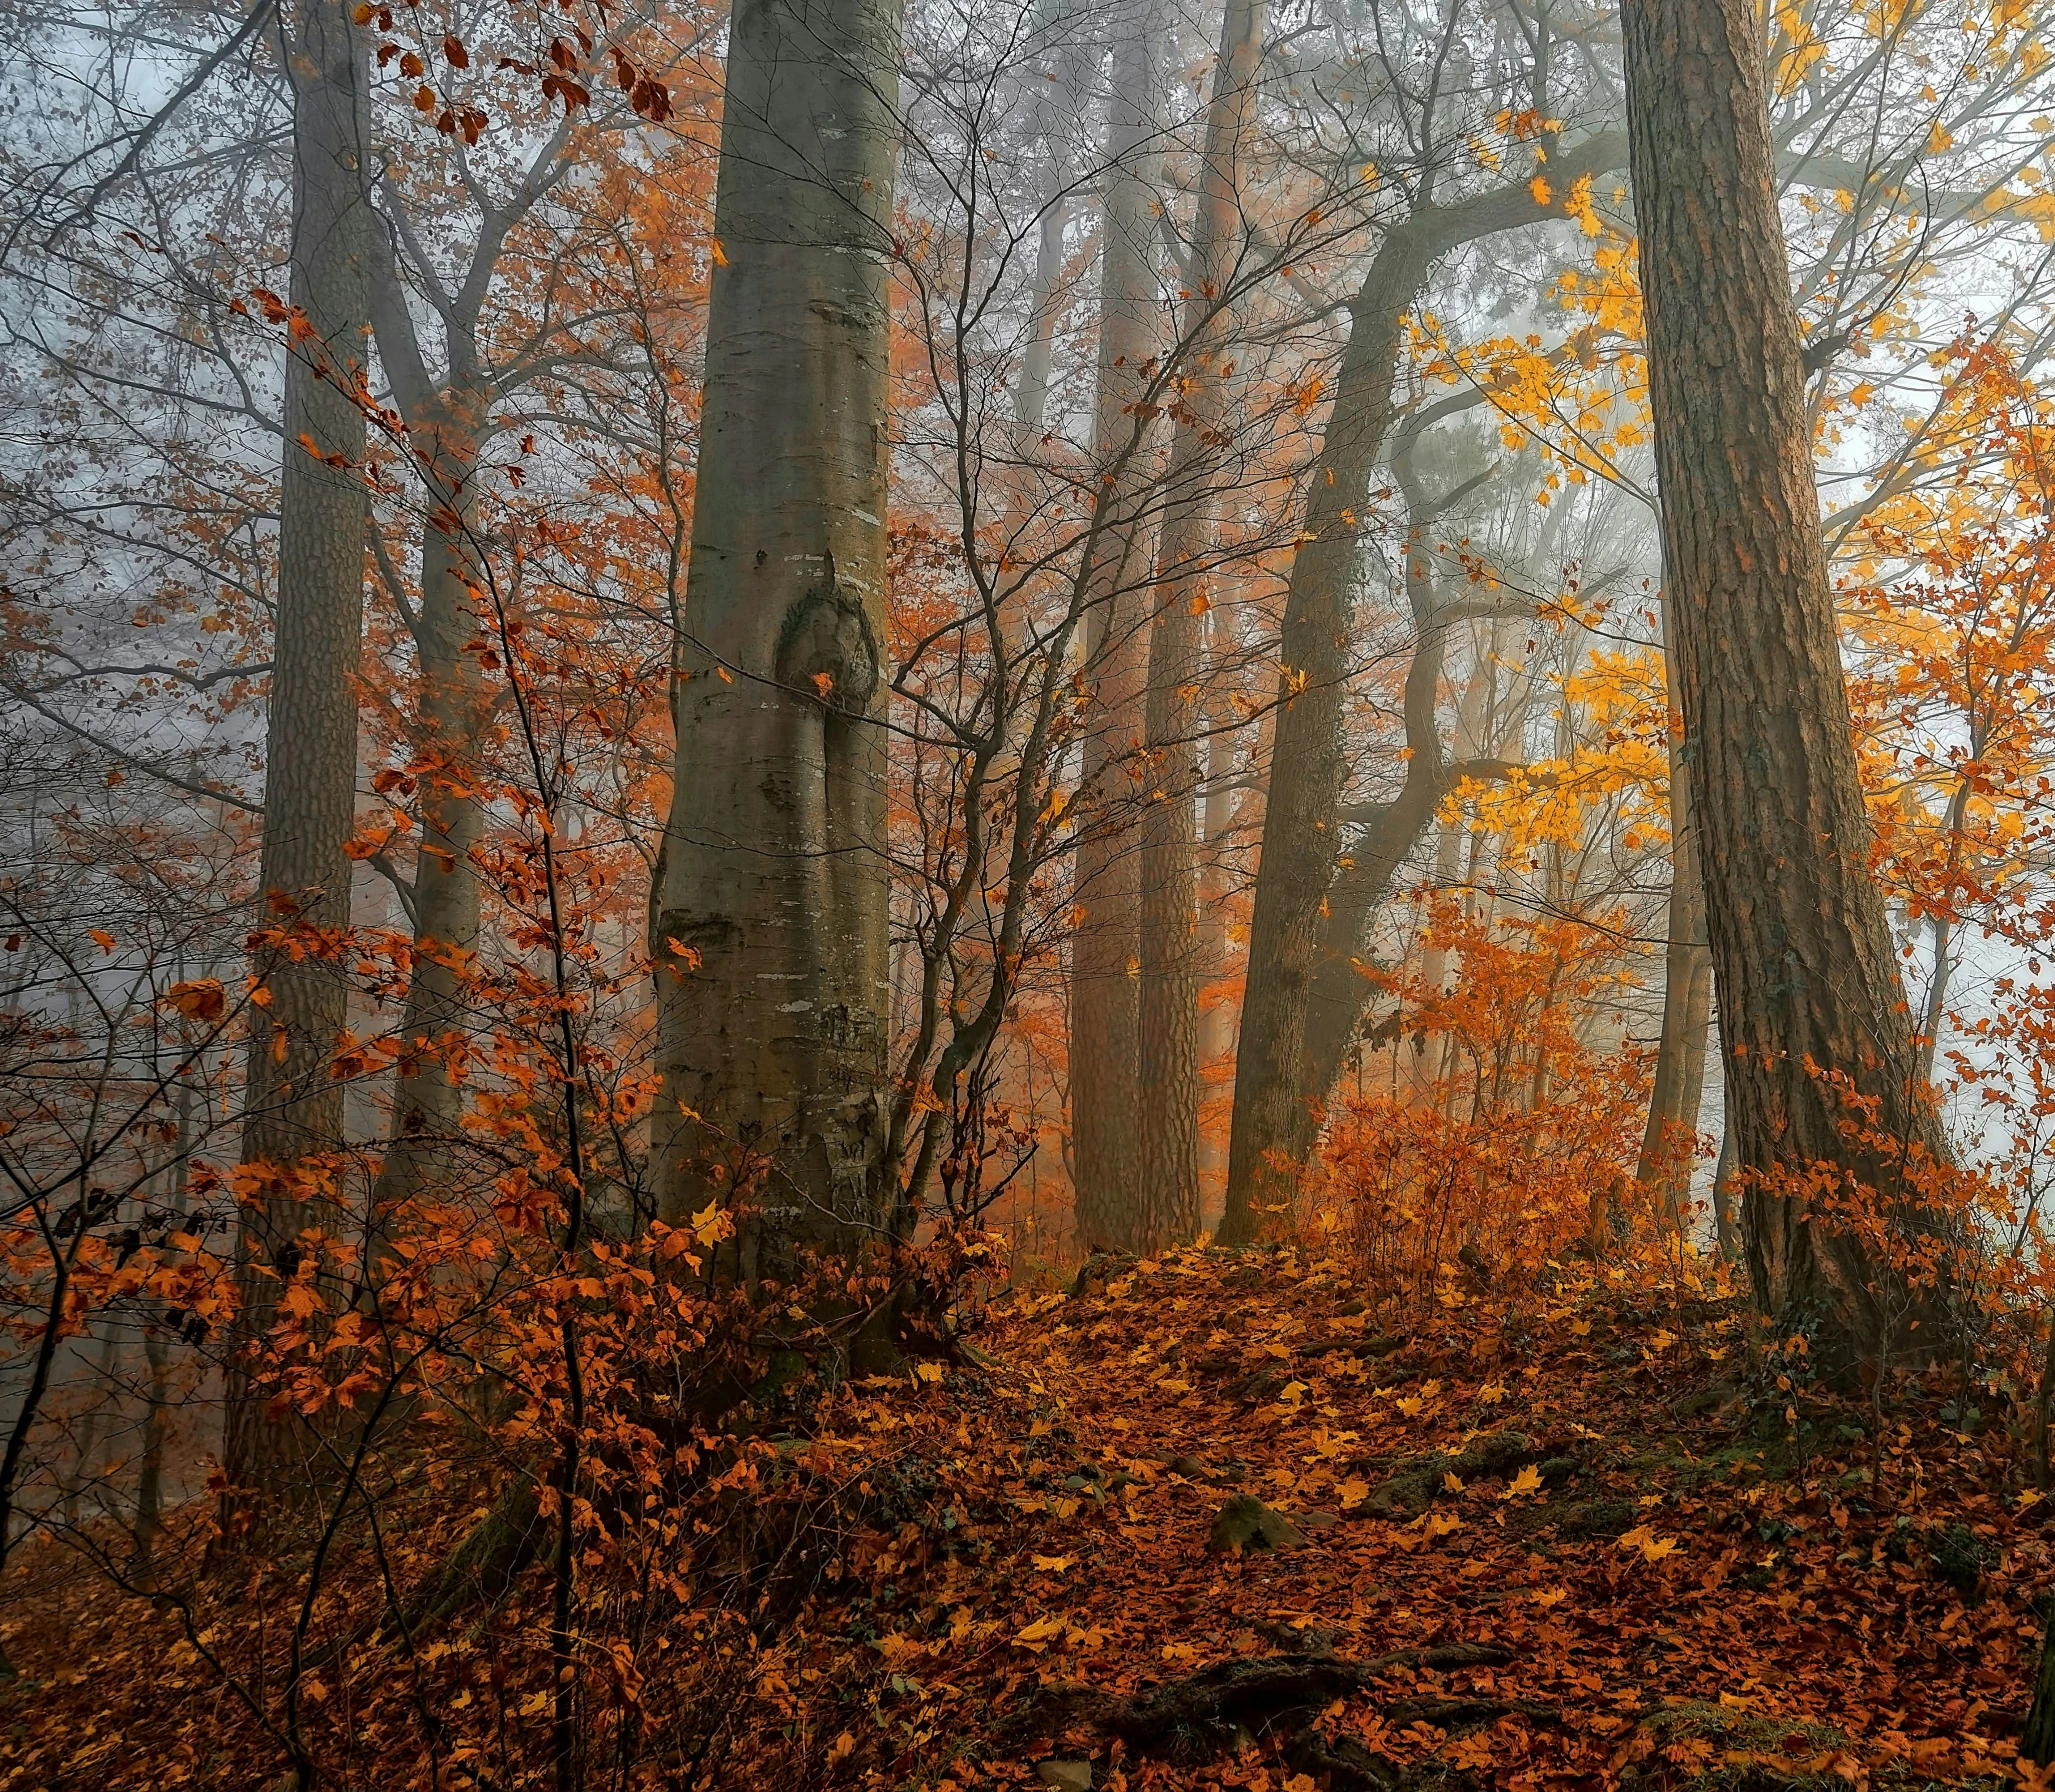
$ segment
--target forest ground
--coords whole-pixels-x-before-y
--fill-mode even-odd
[[[597,1785],[1202,1788],[1348,1792],[1369,1786],[1826,1787],[1995,1781],[2012,1773],[2040,1640],[2030,1596],[2050,1582],[2049,1501],[2029,1484],[2011,1396],[1937,1370],[1839,1397],[1746,1345],[1744,1307],[1702,1263],[1670,1281],[1578,1264],[1515,1297],[1453,1279],[1403,1326],[1336,1267],[1298,1253],[1189,1251],[1139,1263],[1095,1259],[1077,1289],[1013,1290],[995,1303],[961,1364],[843,1388],[818,1408],[809,1432],[761,1441],[750,1474],[701,1502],[692,1554],[701,1589],[728,1588],[724,1615],[678,1609],[670,1636],[641,1631],[616,1686],[635,1707],[638,1766],[590,1778]],[[247,1658],[264,1600],[216,1589],[206,1611],[152,1610],[93,1575],[55,1573],[47,1550],[20,1569],[0,1631],[23,1679],[0,1696],[0,1786],[270,1785],[282,1760],[185,1634],[229,1662]],[[439,1712],[442,1785],[500,1785],[510,1750],[538,1760],[548,1695],[510,1666],[548,1611],[541,1567],[496,1606],[420,1637],[406,1675],[371,1673],[303,1704],[325,1784],[420,1785],[422,1708]],[[400,1569],[447,1549],[469,1509],[407,1530]],[[362,1562],[341,1569],[335,1610],[376,1599]]]

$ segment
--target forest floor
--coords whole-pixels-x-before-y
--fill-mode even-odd
[[[1713,1286],[1652,1290],[1580,1265],[1542,1296],[1450,1283],[1416,1324],[1386,1329],[1339,1269],[1291,1252],[1189,1251],[1138,1264],[1095,1260],[1077,1293],[1014,1291],[995,1304],[964,1365],[843,1389],[807,1434],[766,1442],[745,1506],[702,1522],[695,1572],[756,1590],[716,1623],[680,1615],[678,1636],[636,1641],[639,1769],[588,1783],[760,1787],[1252,1788],[1252,1792],[1353,1792],[1372,1787],[1781,1788],[1995,1783],[2012,1775],[2041,1635],[2028,1597],[2055,1578],[2045,1500],[2024,1479],[2007,1396],[1896,1377],[1883,1404],[1839,1399],[1749,1355],[1740,1304]],[[0,1630],[24,1678],[0,1700],[0,1787],[271,1783],[282,1763],[181,1633],[181,1619],[75,1575]],[[541,1567],[532,1584],[417,1653],[403,1687],[322,1716],[336,1784],[416,1785],[420,1708],[441,1714],[439,1785],[507,1785],[508,1728],[543,1733],[545,1693],[507,1680],[505,1639],[546,1619]],[[198,1632],[229,1658],[227,1607]]]

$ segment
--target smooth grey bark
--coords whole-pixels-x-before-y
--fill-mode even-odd
[[[492,625],[478,605],[485,578],[479,562],[480,465],[500,426],[493,407],[507,395],[480,332],[509,234],[568,173],[568,128],[561,128],[537,153],[511,197],[502,205],[484,201],[476,241],[457,281],[446,286],[428,264],[400,196],[388,185],[385,216],[376,225],[372,319],[382,367],[407,428],[413,468],[424,489],[418,605],[409,610],[395,591],[416,648],[416,712],[412,754],[419,838],[415,873],[406,892],[413,934],[408,992],[399,1030],[406,1047],[400,1059],[384,1161],[373,1197],[374,1250],[384,1215],[425,1192],[447,1168],[463,1104],[449,1061],[467,1028],[466,982],[479,937],[481,889],[474,853],[485,832],[480,749],[494,703],[476,653],[465,649]],[[395,237],[413,249],[413,270],[442,326],[444,368],[432,373],[401,280]]]
[[[885,818],[886,483],[889,427],[887,273],[899,136],[897,100],[901,12],[897,0],[743,0],[734,10],[716,198],[717,239],[684,625],[675,658],[676,770],[655,926],[660,1092],[653,1142],[660,1217],[674,1222],[709,1203],[742,1199],[756,1211],[740,1238],[742,1272],[788,1277],[799,1246],[852,1250],[886,1219],[882,1179],[890,1013]]]
[[[346,987],[334,955],[318,938],[348,925],[357,762],[357,677],[370,508],[363,472],[368,425],[360,402],[369,312],[372,224],[366,184],[366,60],[347,0],[304,0],[282,16],[283,59],[293,91],[293,221],[289,297],[297,316],[286,359],[276,607],[259,880],[266,911],[258,925],[300,935],[312,949],[297,957],[284,945],[259,947],[251,967],[270,997],[253,1028],[243,1122],[242,1160],[267,1167],[267,1191],[241,1204],[239,1247],[243,1331],[253,1339],[270,1330],[282,1283],[298,1273],[304,1228],[340,1235],[342,1214],[330,1173],[309,1165],[342,1145],[343,1085],[329,1075],[329,1061],[345,1022]],[[290,1422],[272,1423],[240,1369],[229,1378],[224,1469],[237,1499],[280,1491],[290,1474]]]
[[[1063,309],[1062,275],[1074,172],[1066,131],[1078,115],[1094,48],[1088,36],[1088,21],[1073,0],[1053,0],[1047,11],[1047,27],[1057,39],[1046,69],[1047,80],[1035,108],[1036,132],[1043,163],[1030,298],[1029,332],[1014,390],[1019,449],[1025,459],[1035,449],[1045,426],[1057,325]]]
[[[1195,915],[1203,634],[1209,576],[1217,549],[1219,488],[1230,459],[1232,316],[1227,304],[1240,249],[1243,142],[1253,118],[1268,0],[1227,0],[1208,108],[1183,347],[1185,379],[1168,472],[1169,490],[1149,632],[1144,725],[1147,792],[1139,839],[1140,910],[1137,1007],[1138,1125],[1138,1163],[1130,1243],[1146,1249],[1195,1234],[1199,1226],[1200,958]]]
[[[1134,443],[1136,411],[1160,351],[1157,204],[1160,161],[1158,53],[1165,10],[1160,0],[1144,0],[1115,43],[1107,129],[1100,276],[1101,317],[1093,441],[1095,461],[1114,469],[1106,525],[1096,531],[1086,578],[1087,617],[1082,678],[1091,704],[1083,720],[1074,879],[1076,925],[1071,942],[1069,1076],[1076,1228],[1086,1246],[1128,1248],[1137,1211],[1139,869],[1131,831],[1132,777],[1140,744],[1144,679],[1141,593],[1150,573],[1145,507],[1152,457]]]
[[[377,338],[426,490],[418,607],[407,618],[417,653],[416,719],[411,766],[420,836],[408,900],[413,929],[408,992],[399,1030],[402,1041],[385,1155],[372,1203],[374,1235],[388,1216],[429,1187],[458,1131],[462,1091],[448,1064],[466,1029],[465,983],[480,934],[480,890],[474,852],[484,831],[479,746],[492,706],[476,654],[464,649],[478,634],[476,540],[479,460],[486,442],[489,388],[476,361],[476,310],[450,333],[453,369],[441,385],[430,379],[399,293],[387,285],[376,308]]]

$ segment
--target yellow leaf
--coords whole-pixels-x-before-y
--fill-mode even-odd
[[[1454,1494],[1461,1494],[1465,1489],[1465,1483],[1452,1471],[1446,1471],[1443,1478],[1443,1487],[1445,1491]]]
[[[1336,1490],[1338,1501],[1344,1510],[1350,1510],[1362,1505],[1371,1491],[1368,1483],[1360,1479],[1351,1479],[1340,1484]]]
[[[1623,1551],[1638,1551],[1648,1563],[1656,1563],[1674,1552],[1680,1547],[1675,1539],[1657,1537],[1649,1526],[1643,1525],[1630,1530],[1618,1539],[1616,1547]]]
[[[1541,1476],[1537,1467],[1531,1464],[1522,1468],[1507,1488],[1502,1497],[1509,1499],[1538,1491],[1542,1484]]]
[[[915,1365],[915,1372],[919,1379],[930,1384],[938,1384],[943,1380],[944,1370],[941,1364],[930,1361],[921,1361]]]
[[[734,1235],[735,1229],[732,1216],[711,1202],[706,1208],[693,1215],[690,1222],[693,1232],[703,1246],[711,1246]]]
[[[1413,1396],[1403,1396],[1394,1401],[1398,1409],[1406,1418],[1416,1417],[1425,1407],[1426,1403],[1423,1399]]]
[[[1461,1528],[1464,1522],[1461,1517],[1451,1514],[1434,1513],[1427,1516],[1425,1523],[1425,1530],[1430,1539],[1439,1538]]]
[[[1544,207],[1550,204],[1552,193],[1549,183],[1543,176],[1536,175],[1529,184],[1529,191],[1536,204]]]
[[[1563,1602],[1567,1596],[1567,1588],[1557,1587],[1551,1589],[1535,1591],[1532,1596],[1534,1603],[1545,1607],[1552,1607]]]
[[[1072,1556],[1048,1556],[1033,1554],[1031,1558],[1035,1570],[1039,1572],[1060,1573],[1067,1571],[1075,1562],[1076,1558]]]
[[[711,255],[716,265],[723,267],[728,266],[728,259],[720,242],[717,238],[710,241]]]
[[[1033,1621],[1016,1633],[1013,1639],[1014,1643],[1039,1654],[1045,1650],[1051,1640],[1061,1634],[1065,1627],[1065,1620],[1055,1617],[1048,1617]]]
[[[852,1732],[844,1730],[830,1746],[829,1755],[830,1761],[837,1762],[845,1759],[854,1752],[856,1742]]]

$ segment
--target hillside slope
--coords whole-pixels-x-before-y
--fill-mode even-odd
[[[1138,1264],[1094,1261],[1078,1289],[1003,1297],[958,1366],[843,1389],[821,1404],[809,1433],[759,1439],[689,1512],[675,1564],[691,1602],[611,1650],[626,1722],[586,1783],[743,1787],[1053,1785],[1338,1789],[1410,1784],[1671,1786],[1956,1781],[2011,1771],[2039,1639],[2027,1596],[2050,1578],[2043,1501],[2023,1486],[1997,1401],[1925,1377],[1894,1382],[1881,1436],[1868,1409],[1744,1363],[1741,1309],[1715,1288],[1652,1293],[1583,1268],[1518,1303],[1451,1281],[1421,1323],[1389,1333],[1340,1269],[1286,1252],[1189,1251]],[[7,1646],[25,1666],[0,1747],[0,1786],[237,1785],[280,1772],[280,1755],[179,1634],[180,1620],[76,1576],[16,1616]],[[545,1619],[540,1579],[402,1655],[389,1639],[363,1644],[306,1709],[326,1784],[535,1784],[546,1697],[519,1646]],[[262,1602],[219,1594],[194,1620],[228,1662]]]

